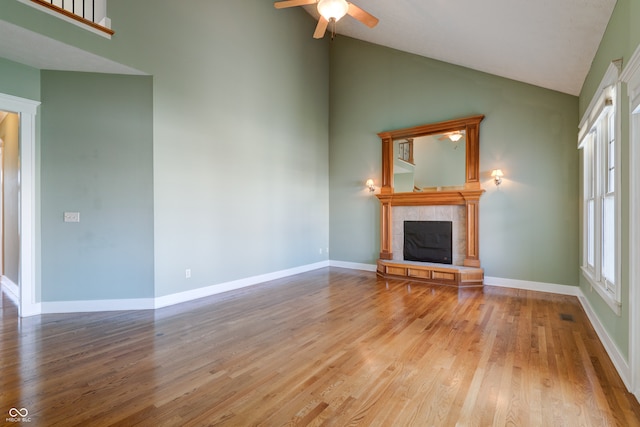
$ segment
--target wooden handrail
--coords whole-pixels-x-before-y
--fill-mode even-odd
[[[115,33],[112,29],[105,27],[90,20],[75,14],[64,9],[60,7],[47,2],[43,0],[31,0],[32,2],[45,7],[51,10],[61,14],[69,18],[77,21],[81,23],[89,26],[93,28],[106,33],[111,36]]]

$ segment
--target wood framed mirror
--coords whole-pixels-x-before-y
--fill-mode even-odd
[[[382,141],[382,183],[380,193],[376,195],[381,203],[381,243],[380,260],[393,260],[392,245],[392,206],[400,206],[461,205],[465,206],[466,238],[466,253],[464,259],[464,266],[473,267],[480,267],[479,253],[479,201],[484,190],[480,187],[479,166],[479,126],[485,115],[474,116],[390,131],[382,132],[378,134]],[[415,138],[431,135],[443,135],[456,132],[464,133],[465,138],[464,182],[457,186],[421,187],[409,192],[395,191],[394,184],[394,162],[399,155],[401,161],[410,163],[414,161],[414,151],[411,145],[402,147],[402,153],[398,153],[398,149],[394,150],[394,141],[402,140],[406,143],[412,143]]]
[[[461,187],[468,190],[480,188],[479,177],[479,124],[484,119],[483,114],[469,117],[390,131],[382,132],[378,134],[382,141],[382,180],[381,193],[385,194],[397,192],[394,186],[394,164],[396,160],[397,147],[394,151],[394,145],[404,145],[404,153],[399,154],[406,163],[414,163],[414,156],[413,141],[424,136],[436,135],[459,134],[464,136],[465,163],[464,168],[464,182],[450,187]],[[415,189],[419,191],[429,190],[442,191],[447,190],[447,186],[435,185],[431,186],[427,184]]]

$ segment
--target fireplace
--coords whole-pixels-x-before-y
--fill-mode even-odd
[[[475,116],[377,133],[381,140],[382,156],[382,178],[380,192],[376,196],[380,202],[380,257],[377,263],[377,274],[382,277],[393,277],[427,281],[458,286],[483,286],[484,270],[480,267],[479,250],[479,201],[484,191],[480,184],[479,127],[484,115]],[[421,187],[409,192],[396,192],[394,188],[394,141],[405,140],[430,135],[438,135],[465,130],[465,184],[442,187]],[[450,264],[405,260],[402,253],[404,240],[398,238],[403,232],[404,226],[398,221],[399,211],[406,208],[411,210],[404,219],[408,220],[453,221],[452,243],[453,251]],[[423,209],[433,210],[434,214],[426,218],[422,216]],[[452,217],[442,215],[442,209],[451,209]]]
[[[442,200],[443,192],[434,192],[434,198],[437,197],[433,204],[423,200],[408,203],[400,199],[413,194],[395,194],[387,207],[383,204],[383,213],[387,213],[387,221],[383,221],[393,252],[388,254],[388,258],[377,260],[377,275],[386,278],[398,278],[463,287],[479,287],[483,286],[484,272],[477,259],[473,259],[477,246],[477,201],[446,195],[449,199]],[[428,229],[434,224],[447,224],[446,237],[426,237],[426,239],[450,241],[451,253],[440,257],[449,259],[426,260],[419,255],[414,258],[410,249],[405,248],[405,234],[415,234],[410,230],[415,224],[425,225]],[[434,234],[432,230],[425,234]],[[419,193],[423,198],[425,193]],[[384,195],[378,197],[384,200]],[[440,233],[436,227],[436,234]],[[421,244],[422,247],[430,244]]]
[[[453,253],[452,246],[452,221],[404,221],[404,241],[403,252],[404,260],[410,261],[429,262],[445,264],[452,264]]]

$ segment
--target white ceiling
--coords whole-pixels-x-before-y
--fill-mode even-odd
[[[381,45],[570,94],[578,95],[581,89],[617,0],[353,0],[354,3],[380,19],[378,26],[370,29],[348,16],[337,22],[336,33]]]

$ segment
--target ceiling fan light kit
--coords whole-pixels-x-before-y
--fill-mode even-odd
[[[346,0],[320,0],[317,5],[317,9],[319,14],[323,16],[328,22],[333,20],[337,21],[347,14],[349,6]]]
[[[323,38],[329,22],[333,22],[335,32],[335,23],[347,14],[371,28],[375,27],[379,21],[376,17],[367,12],[355,5],[344,0],[286,0],[273,3],[277,9],[316,4],[317,10],[320,15],[316,29],[313,36],[315,38]]]

